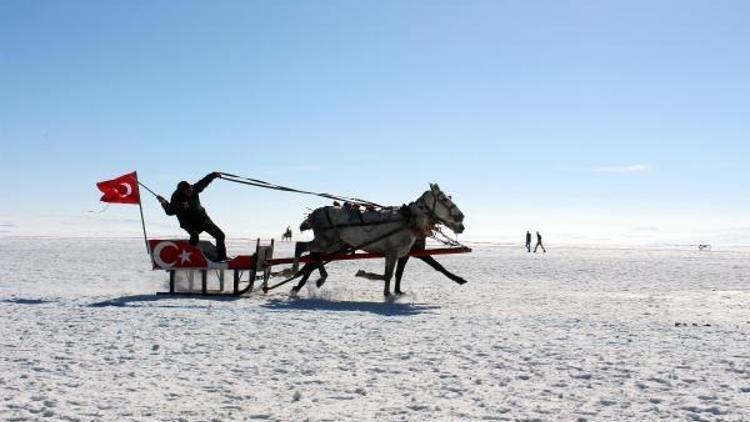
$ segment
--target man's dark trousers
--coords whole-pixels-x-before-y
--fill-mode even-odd
[[[217,255],[217,259],[226,259],[225,233],[217,226],[212,222],[210,221],[203,224],[202,230],[198,231],[187,231],[190,235],[190,245],[197,246],[199,238],[199,234],[204,231],[216,239],[216,243]]]

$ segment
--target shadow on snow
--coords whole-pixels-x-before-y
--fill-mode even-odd
[[[335,301],[320,299],[303,299],[298,298],[289,300],[277,299],[271,299],[267,303],[260,305],[260,307],[279,312],[304,310],[348,312],[364,312],[387,316],[412,316],[430,312],[441,308],[438,306],[391,302],[341,301]]]
[[[90,304],[86,306],[93,307],[128,307],[126,306],[139,307],[136,305],[130,305],[131,303],[156,302],[164,300],[187,299],[192,299],[207,300],[215,302],[218,301],[224,301],[228,302],[241,299],[241,297],[235,296],[229,296],[191,295],[182,295],[178,296],[162,295],[144,294],[142,295],[138,295],[124,296]],[[174,308],[189,308],[192,306],[176,305],[162,305],[159,307]]]
[[[279,312],[300,311],[308,310],[313,311],[362,312],[386,316],[410,316],[428,313],[440,308],[439,306],[407,303],[400,303],[391,301],[381,302],[353,301],[337,301],[321,299],[307,299],[296,298],[292,299],[270,299],[265,303],[261,304],[260,307],[271,311]],[[164,300],[173,301],[169,304],[150,305],[152,306],[168,308],[195,308],[201,305],[189,306],[174,303],[174,299],[193,299],[216,302],[216,301],[229,302],[244,299],[240,296],[221,296],[187,295],[176,296],[145,294],[141,295],[132,295],[109,299],[99,302],[92,303],[86,306],[95,308],[112,307],[140,307],[142,303],[159,302]]]
[[[56,302],[52,300],[39,299],[19,298],[13,297],[6,299],[0,299],[0,302],[5,303],[19,304],[28,305],[32,305],[49,303]]]

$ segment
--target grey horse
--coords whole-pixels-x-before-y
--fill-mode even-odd
[[[385,256],[385,274],[357,273],[361,276],[384,281],[384,296],[390,296],[390,282],[399,259],[407,256],[418,239],[423,239],[438,225],[444,225],[456,233],[462,233],[464,229],[464,215],[448,196],[442,192],[437,184],[430,184],[430,189],[424,192],[417,200],[401,207],[390,207],[377,211],[359,212],[357,206],[339,207],[331,206],[318,208],[312,212],[299,228],[303,231],[312,228],[315,238],[309,242],[297,242],[295,249],[295,260],[293,268],[297,273],[299,257],[306,251],[318,262],[307,264],[297,274],[303,275],[301,281],[292,290],[293,294],[298,292],[315,269],[319,269],[321,276],[317,283],[321,287],[327,277],[322,256],[360,249]],[[396,293],[400,293],[400,289],[396,289]]]

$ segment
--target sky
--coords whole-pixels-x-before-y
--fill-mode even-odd
[[[464,239],[522,242],[526,230],[543,232],[548,243],[654,243],[665,242],[750,244],[750,25],[750,3],[745,1],[323,1],[4,1],[0,2],[0,235],[71,236],[140,236],[138,206],[114,205],[104,210],[94,183],[137,170],[141,181],[166,197],[180,180],[196,181],[211,171],[222,171],[310,190],[332,192],[395,205],[415,200],[434,181],[450,194],[467,217]],[[217,180],[201,196],[205,208],[230,237],[279,236],[288,224],[295,229],[310,209],[328,204],[322,199],[261,190]],[[156,200],[143,191],[143,208],[151,235],[182,235],[175,219],[164,215]]]

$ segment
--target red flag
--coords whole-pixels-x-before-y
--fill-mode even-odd
[[[99,199],[103,202],[126,204],[140,204],[140,195],[136,171],[114,179],[97,183],[97,188],[105,194]]]

